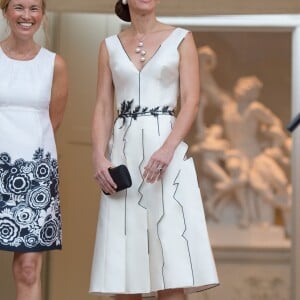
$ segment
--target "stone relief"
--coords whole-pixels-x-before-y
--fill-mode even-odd
[[[203,196],[207,219],[216,223],[229,223],[237,225],[241,228],[248,228],[252,226],[273,226],[280,215],[280,222],[287,236],[290,231],[290,219],[291,197],[290,168],[291,139],[284,131],[281,120],[266,106],[259,99],[263,83],[255,76],[240,77],[231,91],[224,90],[218,84],[213,76],[213,72],[217,66],[217,57],[215,52],[208,46],[198,48],[201,74],[201,97],[199,114],[196,123],[197,136],[191,147],[191,154],[199,159],[201,166],[200,185]],[[208,122],[205,118],[208,108],[213,108],[215,112]]]
[[[255,299],[260,300],[258,299],[265,300],[288,300],[287,285],[282,278],[278,277],[267,279],[257,277],[252,276],[246,278],[243,283],[234,289],[233,294],[233,300],[251,300]]]

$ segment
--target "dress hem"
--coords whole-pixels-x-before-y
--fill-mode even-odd
[[[150,297],[154,295],[159,291],[162,291],[160,290],[156,290],[145,292],[103,292],[91,291],[90,289],[89,293],[93,295],[104,296],[113,296],[121,294],[126,295],[130,295],[141,294],[143,298],[144,297]],[[190,287],[177,287],[162,289],[165,290],[180,289],[184,289],[184,293],[186,294],[197,293],[205,291],[219,286],[221,284],[219,283],[211,283],[213,284],[208,284],[200,286]]]
[[[62,250],[62,246],[54,246],[50,247],[44,246],[37,248],[22,248],[10,247],[0,246],[0,251],[14,252],[21,253],[39,252],[49,251],[56,250]]]

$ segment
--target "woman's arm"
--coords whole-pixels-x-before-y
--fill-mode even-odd
[[[198,113],[200,94],[200,83],[199,66],[197,49],[191,32],[182,43],[179,49],[181,59],[180,60],[180,93],[181,107],[172,131],[162,147],[174,152],[179,143],[184,139],[189,132]]]
[[[102,189],[109,194],[114,194],[116,186],[111,177],[107,169],[111,166],[111,162],[106,159],[106,154],[108,143],[112,132],[114,113],[114,88],[112,80],[112,76],[109,64],[108,54],[105,42],[102,42],[99,50],[98,67],[98,72],[97,95],[93,118],[92,129],[93,162],[95,171],[95,177],[98,181]]]
[[[190,130],[198,112],[200,93],[200,80],[198,54],[192,33],[189,33],[179,47],[180,59],[180,90],[181,108],[176,120],[172,131],[162,146],[153,155],[145,168],[144,177],[149,182],[154,182],[160,179],[172,159],[175,149],[186,136]],[[159,167],[163,168],[161,172],[156,171]]]
[[[65,63],[61,56],[56,55],[55,59],[54,68],[53,81],[51,94],[51,98],[49,110],[50,118],[54,132],[56,132],[60,125],[62,121],[65,109],[68,96],[68,83],[67,68]]]

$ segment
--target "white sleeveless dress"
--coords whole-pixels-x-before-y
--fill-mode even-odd
[[[175,120],[174,113],[179,93],[179,56],[178,47],[188,32],[184,29],[176,28],[162,44],[150,60],[146,63],[141,71],[136,68],[127,55],[117,35],[106,39],[115,90],[115,95],[118,113],[110,146],[110,159],[114,165],[126,164],[131,174],[133,184],[131,188],[117,193],[112,196],[102,195],[92,269],[90,289],[91,293],[115,294],[122,293],[132,294],[137,293],[147,294],[164,289],[185,288],[187,292],[203,290],[218,285],[218,280],[207,231],[205,218],[194,165],[191,158],[186,159],[187,145],[182,142],[176,150],[173,159],[161,181],[151,185],[144,181],[142,175],[144,168],[153,152],[160,147],[171,131]]]
[[[19,252],[27,252],[42,251],[61,248],[61,223],[58,188],[58,176],[57,155],[53,131],[49,115],[49,108],[54,68],[55,54],[43,48],[39,52],[33,59],[25,61],[15,60],[8,57],[0,47],[0,250]]]

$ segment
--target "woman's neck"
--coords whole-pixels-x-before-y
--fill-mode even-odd
[[[131,22],[131,26],[130,26],[132,30],[135,34],[142,34],[142,35],[158,30],[160,24],[157,20],[155,16],[151,15],[146,15],[144,16],[137,16],[133,17]]]
[[[37,45],[33,39],[25,40],[21,40],[17,39],[12,36],[10,36],[2,42],[2,45],[7,49],[14,52],[18,53],[22,54],[21,53],[25,54],[26,53],[31,52],[37,49]]]
[[[34,40],[33,39],[23,40],[17,39],[12,36],[9,36],[9,37],[1,42],[1,46],[5,53],[9,56],[13,58],[28,59],[29,59],[36,55],[36,54],[39,50],[40,46],[36,44]]]

